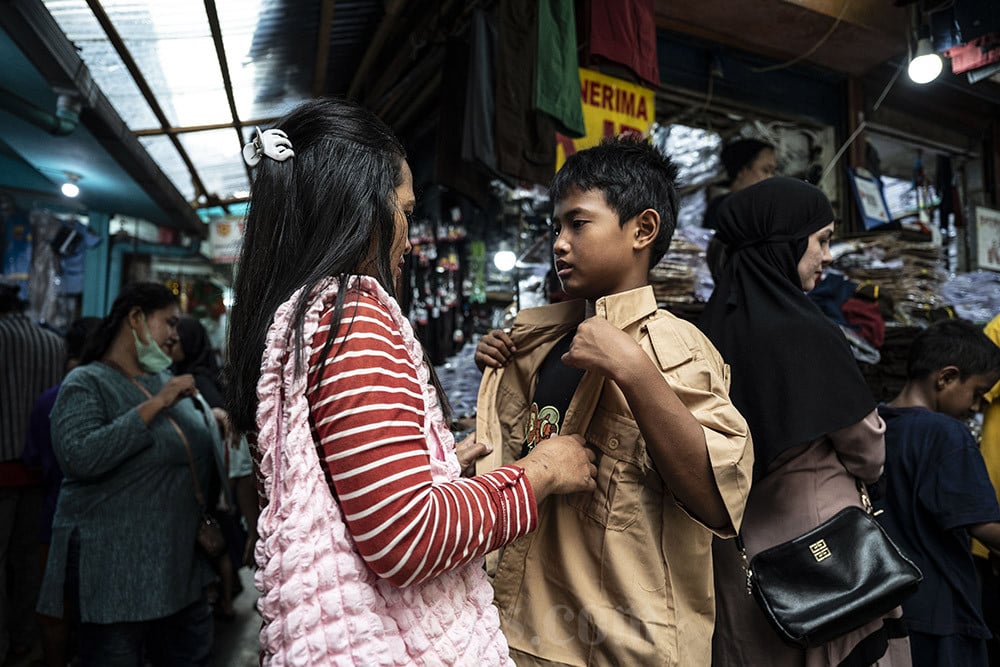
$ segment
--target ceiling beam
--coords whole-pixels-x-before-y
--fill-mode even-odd
[[[167,134],[180,134],[222,129],[227,129],[233,126],[232,122],[219,123],[191,126],[176,126],[165,128],[153,128],[133,130],[133,133],[137,136],[161,136]],[[264,118],[242,121],[243,127],[274,124],[279,118],[277,117]]]
[[[223,81],[228,104],[232,119],[232,125],[237,135],[237,150],[241,151],[246,140],[243,131],[235,101],[232,83],[231,79],[215,0],[204,0],[205,7]],[[252,183],[252,175],[250,166],[243,161],[248,181]]]
[[[2,0],[0,4],[0,23],[11,38],[52,86],[75,91],[82,101],[81,123],[148,195],[175,227],[202,237],[206,235],[205,226],[192,208],[132,133],[93,79],[75,47],[69,40],[40,0]]]
[[[87,0],[88,5],[131,75],[140,91],[163,128],[169,128],[171,124],[136,62],[99,0]],[[203,195],[209,195],[190,157],[176,135],[167,134],[189,171],[195,190],[195,199]]]
[[[326,92],[326,79],[329,56],[332,25],[334,13],[334,0],[321,0],[319,26],[312,89],[312,97],[319,97]]]

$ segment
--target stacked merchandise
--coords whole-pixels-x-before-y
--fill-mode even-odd
[[[905,384],[907,359],[910,346],[917,333],[928,324],[948,315],[947,305],[941,291],[947,276],[942,248],[925,241],[910,241],[904,232],[887,232],[838,244],[833,250],[835,258],[833,266],[859,285],[877,285],[876,297],[888,307],[882,309],[886,317],[885,339],[880,348],[881,360],[878,364],[860,363],[861,370],[877,401],[888,401],[895,397]]]
[[[842,272],[851,280],[860,284],[874,284],[894,301],[893,320],[885,323],[890,327],[894,325],[923,326],[932,320],[936,310],[947,305],[941,295],[941,288],[948,277],[941,248],[927,242],[915,242],[906,240],[901,232],[888,232],[839,244],[834,250],[835,259],[832,267]]]
[[[713,284],[705,260],[705,249],[712,232],[701,228],[688,227],[677,230],[667,253],[650,271],[649,277],[658,305],[686,319],[696,319],[702,310],[712,292]]]

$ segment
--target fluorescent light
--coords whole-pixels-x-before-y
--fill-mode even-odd
[[[930,39],[926,37],[919,39],[916,53],[908,65],[908,74],[913,83],[924,84],[931,82],[939,76],[943,67],[942,59],[933,49]]]

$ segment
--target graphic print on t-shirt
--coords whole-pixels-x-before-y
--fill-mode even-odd
[[[525,446],[528,452],[541,441],[559,434],[561,419],[560,411],[555,406],[546,406],[540,409],[537,403],[532,403],[525,435]]]
[[[540,367],[538,380],[526,424],[521,456],[525,456],[540,442],[560,433],[563,419],[584,371],[565,365],[560,358],[568,351],[575,331],[564,336],[546,356]]]

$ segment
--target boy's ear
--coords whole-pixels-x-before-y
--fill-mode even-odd
[[[658,213],[653,209],[647,208],[636,216],[636,236],[633,245],[635,250],[643,250],[651,246],[658,236],[660,224],[660,218]]]
[[[935,379],[935,389],[939,391],[942,390],[952,383],[959,380],[961,376],[960,370],[955,366],[947,366],[937,371]]]

